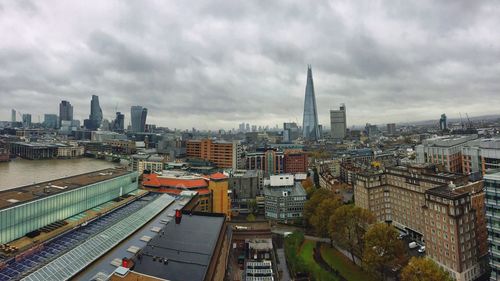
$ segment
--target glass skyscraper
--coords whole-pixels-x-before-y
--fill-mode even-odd
[[[90,111],[89,119],[84,120],[84,125],[87,129],[92,130],[96,130],[101,126],[103,117],[102,109],[101,109],[98,96],[94,95],[92,95]]]
[[[135,132],[143,132],[145,131],[145,127],[147,115],[147,108],[143,108],[142,106],[132,106],[131,109],[131,123],[132,131]]]
[[[311,67],[312,66],[308,65],[307,79],[305,93],[304,109],[303,120],[303,135],[304,139],[308,140],[317,141],[320,137],[320,132],[318,124],[318,118],[314,87]]]
[[[484,183],[486,194],[486,213],[488,236],[490,261],[491,273],[490,280],[499,280],[500,276],[500,173],[495,173],[484,175]]]

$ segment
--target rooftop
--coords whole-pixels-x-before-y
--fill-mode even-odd
[[[468,191],[464,189],[460,189],[452,187],[448,185],[443,185],[441,186],[429,189],[425,192],[427,193],[438,196],[447,198],[448,199],[453,199],[458,198],[464,196],[468,193]]]
[[[151,240],[138,257],[134,258],[135,264],[134,271],[144,274],[174,281],[189,280],[193,281],[204,280],[209,266],[212,260],[225,220],[224,215],[208,214],[195,213],[189,216],[186,212],[182,217],[180,225],[173,221],[169,223]]]
[[[110,168],[89,173],[63,178],[53,180],[15,188],[6,190],[0,191],[0,209],[2,209],[14,206],[31,201],[76,189],[85,186],[114,178],[128,174],[133,172],[127,171],[126,167],[117,167],[115,168]]]
[[[425,145],[440,147],[450,147],[466,143],[467,142],[472,140],[477,139],[478,135],[447,135],[449,136],[444,136],[436,137],[424,140],[423,143]]]
[[[150,187],[167,187],[181,189],[202,188],[206,188],[208,185],[206,180],[200,177],[189,176],[169,177],[161,176],[154,174],[143,174],[143,185]]]
[[[274,187],[281,186],[293,186],[294,184],[294,176],[290,174],[283,174],[279,175],[271,175],[270,178],[270,186]]]
[[[287,196],[306,196],[306,192],[302,186],[300,182],[295,182],[295,184],[291,186],[281,186],[275,187],[271,186],[271,187],[268,186],[264,187],[264,195],[266,196],[279,197],[285,196],[283,192],[287,192]]]

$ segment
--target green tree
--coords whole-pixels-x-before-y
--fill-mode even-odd
[[[402,241],[398,239],[398,232],[394,227],[384,223],[378,223],[371,226],[365,234],[365,242],[363,256],[363,265],[366,270],[375,274],[376,274],[384,280],[385,278],[385,273],[387,269],[403,264],[406,258],[405,255],[405,249]]]
[[[256,220],[256,218],[254,214],[250,213],[246,218],[246,219],[248,222],[252,222]]]
[[[332,216],[336,209],[342,206],[342,203],[338,197],[331,198],[327,198],[320,202],[316,209],[314,213],[311,217],[310,222],[314,229],[317,235],[323,237],[329,237],[329,221],[331,216]]]
[[[248,209],[252,214],[257,212],[258,208],[257,210],[257,201],[254,199],[252,199],[248,201],[247,204]]]
[[[448,273],[438,266],[435,262],[428,258],[422,258],[412,257],[407,265],[403,269],[401,273],[401,281],[419,281],[423,280],[430,281],[452,281],[452,279]]]
[[[331,191],[327,189],[321,188],[316,190],[315,190],[310,199],[305,202],[304,206],[304,210],[303,212],[304,218],[309,225],[313,225],[311,223],[311,219],[314,214],[315,214],[316,210],[316,209],[321,202],[326,199],[331,199],[335,198],[335,194]]]
[[[353,261],[357,255],[357,257],[362,257],[364,246],[364,236],[370,224],[374,223],[374,215],[368,210],[351,205],[345,205],[336,209],[329,219],[328,226],[328,231],[332,240],[336,241],[341,246],[350,252]]]

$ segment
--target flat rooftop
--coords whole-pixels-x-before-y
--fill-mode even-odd
[[[23,186],[11,189],[0,191],[0,210],[18,205],[24,203],[61,193],[80,188],[81,187],[122,176],[133,172],[127,171],[126,167],[116,167],[92,172],[69,177],[57,179],[49,181],[37,183],[31,185]]]
[[[172,281],[178,281],[189,280],[191,281],[204,280],[209,266],[213,257],[214,251],[225,220],[225,216],[212,214],[211,215],[198,213],[191,215],[184,213],[180,224],[175,224],[174,220],[170,221],[147,245],[134,260],[135,264],[134,271],[140,273]]]

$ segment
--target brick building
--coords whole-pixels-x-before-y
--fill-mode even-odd
[[[186,146],[186,156],[189,157],[198,158],[212,162],[219,168],[229,168],[236,169],[240,168],[241,164],[241,158],[242,150],[239,141],[228,142],[226,141],[216,141],[209,139],[202,140],[191,140],[187,141]]]

